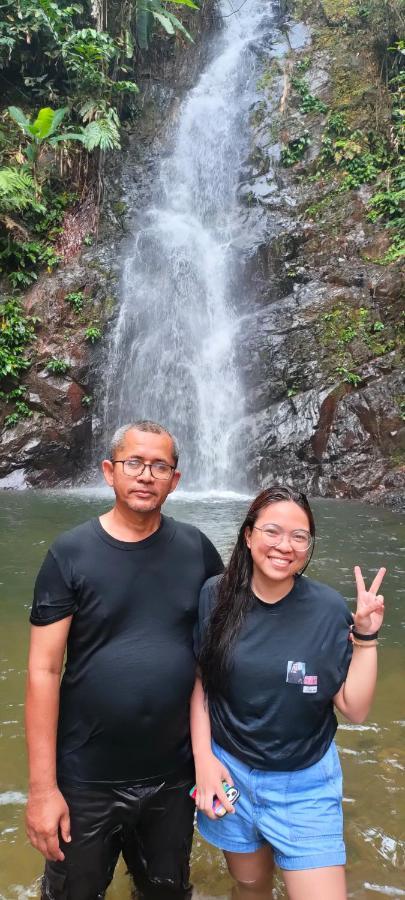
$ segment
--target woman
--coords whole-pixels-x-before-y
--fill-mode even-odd
[[[313,553],[315,530],[313,516],[305,495],[277,485],[262,492],[253,502],[242,525],[226,573],[209,580],[201,591],[198,645],[201,672],[192,697],[191,722],[196,771],[199,833],[208,841],[223,850],[240,899],[270,900],[274,862],[280,866],[290,900],[346,900],[342,819],[342,788],[340,764],[333,740],[337,725],[334,706],[351,722],[361,723],[368,714],[375,687],[377,668],[377,637],[384,615],[384,599],[377,593],[386,569],[380,569],[367,592],[359,566],[355,568],[358,607],[353,619],[341,595],[327,586],[301,576]],[[223,792],[223,780],[241,791],[234,809]],[[229,814],[219,818],[214,815],[211,804],[217,794]]]

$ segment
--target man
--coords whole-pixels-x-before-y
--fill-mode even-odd
[[[194,805],[188,793],[194,781],[189,738],[189,703],[195,672],[192,635],[200,587],[207,578],[222,571],[222,562],[212,543],[196,528],[161,515],[161,506],[179,482],[177,442],[162,426],[144,420],[123,427],[113,436],[111,458],[102,463],[105,480],[115,491],[116,503],[109,512],[59,536],[46,556],[37,579],[32,610],[26,718],[30,781],[26,829],[32,844],[47,858],[41,896],[45,900],[91,900],[103,898],[121,851],[138,888],[146,897],[181,898],[187,895]],[[60,687],[60,677],[66,647],[66,667]]]

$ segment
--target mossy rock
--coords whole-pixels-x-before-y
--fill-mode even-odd
[[[356,9],[353,0],[321,0],[321,7],[328,23],[332,25],[339,25],[352,19],[356,16]]]
[[[128,212],[128,205],[126,202],[122,201],[115,201],[112,206],[114,212],[117,216],[121,217],[127,214]]]

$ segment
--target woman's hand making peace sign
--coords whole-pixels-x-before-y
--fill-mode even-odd
[[[364,634],[372,634],[378,631],[382,625],[384,614],[384,597],[378,591],[386,572],[386,568],[380,568],[373,580],[369,590],[367,590],[364,581],[361,570],[359,566],[355,566],[354,571],[357,588],[357,607],[354,617],[356,632]]]

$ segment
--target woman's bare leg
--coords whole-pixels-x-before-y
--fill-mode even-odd
[[[236,882],[232,895],[235,900],[271,900],[272,893],[274,866],[273,854],[271,848],[267,845],[254,852],[250,853],[238,853],[223,851],[231,875]]]
[[[282,875],[284,879],[289,900],[347,900],[345,870],[343,866],[331,866],[322,868],[294,871],[282,870]]]

